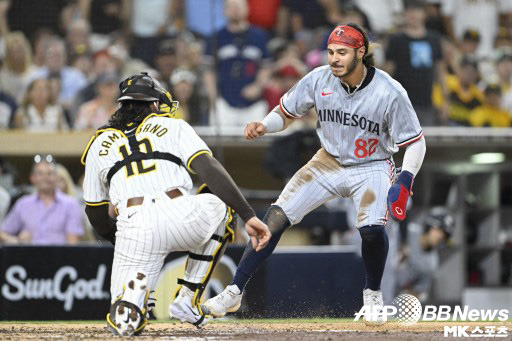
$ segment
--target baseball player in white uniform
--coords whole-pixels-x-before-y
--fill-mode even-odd
[[[385,228],[389,213],[394,219],[403,220],[406,215],[406,203],[411,191],[413,180],[421,166],[426,149],[421,127],[406,92],[400,84],[383,71],[374,67],[366,32],[359,25],[349,24],[336,27],[329,36],[327,49],[329,65],[316,68],[303,78],[281,98],[280,105],[275,108],[260,122],[250,122],[245,129],[246,139],[255,139],[265,134],[281,131],[294,119],[299,119],[314,108],[318,114],[317,131],[322,147],[310,161],[292,177],[275,203],[269,208],[263,221],[267,223],[273,235],[268,246],[261,252],[257,253],[248,245],[232,282],[222,293],[205,302],[204,309],[215,316],[222,316],[227,312],[236,311],[240,305],[243,289],[260,264],[272,253],[285,229],[301,221],[304,216],[327,201],[338,196],[352,198],[357,209],[356,224],[362,238],[362,254],[366,272],[366,284],[363,294],[364,306],[383,306],[383,300],[380,286],[388,250],[388,240]],[[392,155],[405,146],[404,159],[400,175],[395,179],[395,169]],[[382,316],[375,314],[364,319],[369,324],[383,324]]]
[[[109,122],[109,126],[99,129],[89,143],[81,160],[85,163],[84,197],[87,204],[86,212],[94,228],[103,236],[115,243],[114,257],[111,280],[112,305],[106,319],[113,334],[124,335],[140,334],[147,322],[148,299],[150,291],[154,288],[164,260],[170,251],[189,251],[189,256],[184,277],[177,282],[182,285],[169,310],[171,317],[200,327],[207,323],[199,301],[208,280],[228,241],[233,239],[233,217],[231,207],[241,216],[256,250],[263,248],[271,237],[267,227],[259,220],[226,171],[213,156],[209,148],[186,122],[171,117],[178,105],[156,80],[144,73],[127,78],[120,85],[120,107]],[[192,182],[189,172],[195,173],[210,186],[200,194],[191,196]],[[116,208],[117,222],[109,218],[109,204]]]

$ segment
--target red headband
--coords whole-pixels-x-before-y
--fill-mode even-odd
[[[351,26],[341,25],[335,28],[329,36],[327,45],[332,44],[337,44],[347,46],[353,48],[359,48],[364,46],[364,37],[361,32]]]

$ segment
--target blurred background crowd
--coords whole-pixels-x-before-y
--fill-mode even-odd
[[[476,126],[509,127],[512,109],[512,2],[505,0],[263,0],[54,0],[50,1],[0,0],[0,128],[44,132],[96,129],[106,123],[116,108],[117,84],[123,77],[144,70],[160,80],[180,103],[178,116],[197,126],[217,125],[221,127],[242,126],[249,120],[260,119],[277,104],[281,95],[310,70],[326,63],[326,42],[328,34],[337,23],[359,23],[368,31],[373,42],[377,66],[387,71],[405,87],[423,125]]]

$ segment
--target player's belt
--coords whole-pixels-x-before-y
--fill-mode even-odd
[[[130,207],[140,205],[144,202],[144,197],[136,197],[132,198],[128,198],[126,207]],[[183,195],[181,191],[178,189],[174,189],[166,192],[165,193],[169,198],[173,199],[179,197]]]

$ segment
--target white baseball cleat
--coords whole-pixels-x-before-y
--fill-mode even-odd
[[[363,319],[366,325],[371,326],[375,326],[382,325],[386,322],[383,315],[379,313],[380,314],[372,314],[372,312],[382,312],[383,305],[383,298],[381,290],[376,291],[369,289],[363,289],[363,296],[364,306],[369,307],[366,314]],[[375,307],[380,307],[380,309],[373,308]]]
[[[193,307],[192,300],[194,296],[194,292],[184,286],[180,290],[178,295],[174,301],[169,307],[169,314],[171,319],[177,319],[183,322],[190,323],[199,328],[200,328],[206,325],[209,321],[205,318],[205,314],[200,311],[197,307]]]
[[[217,318],[223,317],[226,313],[231,312],[236,312],[240,308],[243,294],[241,293],[239,288],[235,285],[230,285],[225,288],[223,292],[216,296],[207,300],[203,305],[203,309],[205,313]]]
[[[128,281],[124,288],[123,294],[115,301],[107,315],[107,326],[114,335],[125,336],[140,335],[147,324],[147,319],[145,315],[147,310],[147,302],[149,295],[149,291],[147,287],[147,276],[141,272],[137,272],[133,278]]]

